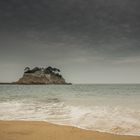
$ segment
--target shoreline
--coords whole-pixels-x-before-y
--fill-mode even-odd
[[[93,131],[91,130],[87,130],[71,126],[59,125],[46,122],[42,121],[19,121],[11,120],[7,121],[3,120],[0,120],[0,138],[3,140],[45,140],[68,140],[140,140],[140,136],[124,135],[119,135],[102,132]]]
[[[37,83],[30,84],[26,83],[28,84],[24,83],[0,83],[0,85],[72,85],[72,83],[58,84],[51,84]]]

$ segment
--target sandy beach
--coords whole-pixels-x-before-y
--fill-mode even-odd
[[[110,134],[98,132],[90,131],[85,130],[69,126],[64,126],[51,124],[46,122],[30,121],[0,121],[0,139],[3,140],[67,140],[65,139],[70,140],[140,140],[140,137],[138,136],[123,136]]]

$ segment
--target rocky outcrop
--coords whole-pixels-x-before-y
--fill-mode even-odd
[[[28,68],[25,68],[25,71],[22,78],[21,78],[15,83],[20,84],[69,84],[64,81],[66,80],[62,77],[63,76],[59,74],[60,72],[60,70],[56,68],[49,67],[45,68],[37,68],[39,67],[33,68],[31,71],[30,68],[26,67]]]

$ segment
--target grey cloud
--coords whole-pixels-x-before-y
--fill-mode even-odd
[[[131,1],[133,0],[38,0],[0,0],[0,66],[2,70],[7,69],[5,65],[14,72],[17,68],[19,71],[26,65],[43,65],[50,64],[62,67],[69,74],[68,79],[76,81],[81,81],[81,76],[86,71],[98,78],[94,75],[100,74],[104,71],[109,75],[114,70],[119,78],[120,70],[124,73],[128,68],[132,70],[131,74],[139,70],[140,40],[139,42],[140,34],[140,0]],[[118,74],[114,68],[119,69]],[[100,77],[100,81],[106,81]],[[75,78],[80,72],[79,77]],[[90,76],[87,76],[87,82]],[[71,75],[70,71],[75,74]],[[90,70],[86,69],[87,66]]]

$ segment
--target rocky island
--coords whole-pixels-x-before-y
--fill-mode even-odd
[[[31,69],[28,67],[27,66],[24,70],[24,73],[22,77],[23,78],[21,78],[16,82],[14,83],[17,84],[68,84],[70,83],[66,83],[65,79],[64,79],[60,73],[60,70],[57,68],[52,68],[50,65],[49,67],[43,68],[36,67],[32,69]]]

